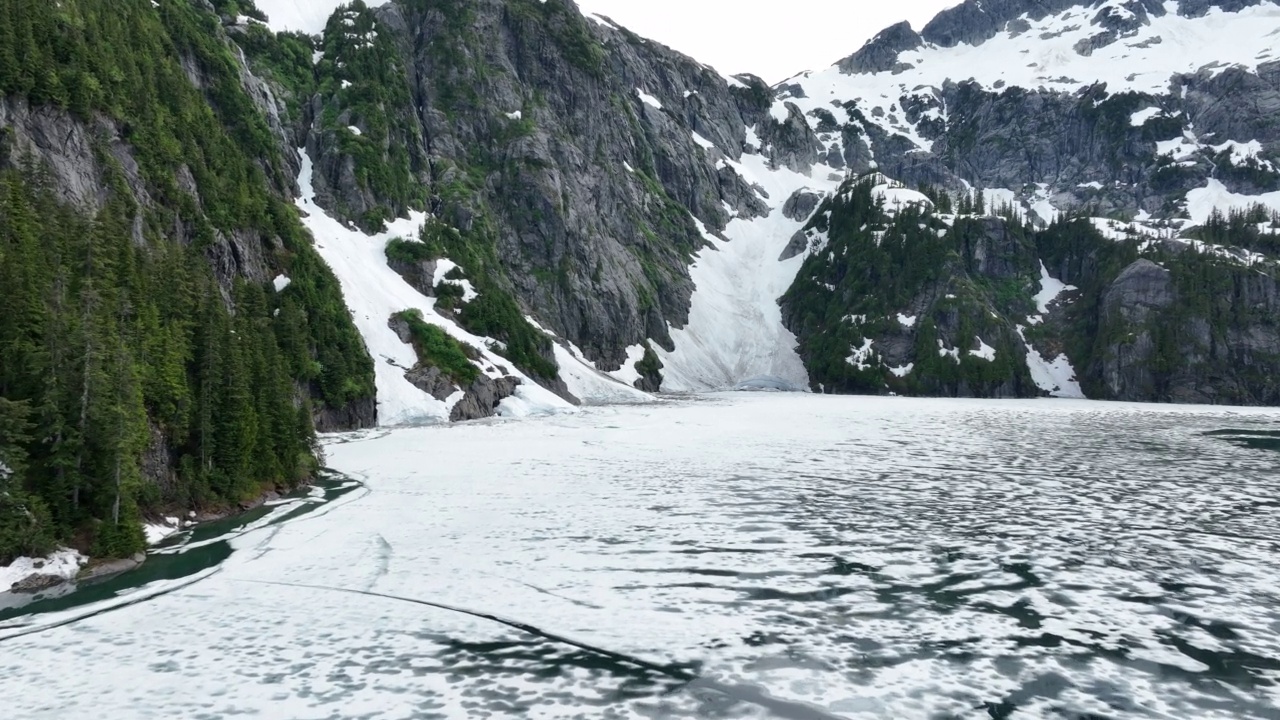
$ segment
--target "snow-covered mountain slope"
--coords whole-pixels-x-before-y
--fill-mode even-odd
[[[403,341],[388,323],[392,315],[416,308],[425,320],[481,354],[475,364],[490,378],[514,377],[521,380],[513,395],[502,400],[497,414],[512,417],[575,411],[574,405],[544,388],[494,351],[495,340],[473,335],[436,311],[437,298],[426,298],[387,265],[386,244],[393,238],[417,238],[426,216],[420,213],[392,222],[382,234],[367,235],[334,219],[316,204],[313,182],[313,162],[303,149],[299,151],[302,171],[298,181],[301,192],[296,204],[315,240],[316,249],[337,276],[356,324],[374,361],[377,390],[378,422],[382,427],[449,421],[455,405],[464,398],[461,389],[442,401],[411,383],[405,374],[420,362],[413,346]],[[571,393],[584,402],[649,402],[652,396],[612,381],[564,348],[557,346],[556,356],[563,378]]]
[[[1227,3],[1096,0],[1081,3],[971,0],[943,13],[919,34],[903,23],[883,31],[858,52],[826,70],[801,74],[781,84],[775,115],[783,118],[792,104],[806,116],[828,151],[837,153],[856,171],[878,167],[910,183],[922,180],[958,189],[966,185],[1002,189],[1046,223],[1060,210],[1086,206],[1202,222],[1204,213],[1188,212],[1185,193],[1193,189],[1213,190],[1211,179],[1223,179],[1236,196],[1213,193],[1223,209],[1259,203],[1280,211],[1280,202],[1265,192],[1279,181],[1280,132],[1271,119],[1280,93],[1280,5],[1272,0]]]
[[[872,51],[887,51],[889,39],[896,39],[902,48],[890,63],[873,63],[867,50],[819,73],[804,74],[785,82],[802,85],[810,97],[793,100],[807,111],[835,100],[859,99],[864,112],[902,113],[896,106],[900,97],[945,84],[972,79],[990,90],[1011,86],[1072,92],[1095,83],[1106,83],[1110,92],[1136,91],[1157,94],[1166,92],[1173,74],[1206,72],[1216,76],[1232,66],[1255,72],[1260,64],[1280,59],[1280,6],[1268,1],[1231,12],[1215,6],[1199,17],[1179,15],[1179,0],[1160,3],[1135,0],[1103,0],[1078,4],[1055,14],[1036,17],[1031,4],[993,37],[979,43],[944,46],[912,33],[894,38],[887,30],[868,43]],[[886,129],[895,128],[894,122],[885,122]]]
[[[268,18],[268,25],[273,31],[280,32],[286,31],[301,32],[312,35],[318,35],[322,33],[328,20],[337,7],[348,4],[349,0],[255,0],[256,5]],[[391,0],[365,0],[366,5],[373,7],[384,5]]]

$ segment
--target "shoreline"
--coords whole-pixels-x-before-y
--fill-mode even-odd
[[[161,514],[162,523],[144,519],[143,527],[148,536],[147,549],[126,558],[112,558],[92,557],[75,547],[62,547],[46,556],[38,558],[19,557],[7,566],[0,566],[0,579],[10,574],[14,579],[9,581],[7,586],[0,589],[0,597],[10,594],[32,596],[69,585],[74,586],[102,581],[135,570],[144,565],[152,549],[173,535],[206,524],[249,513],[283,497],[278,488],[273,487],[262,492],[256,498],[220,510],[188,511],[186,516]],[[314,485],[316,478],[310,478],[289,492],[303,491]],[[30,566],[20,574],[5,572],[20,564]],[[68,562],[75,562],[76,571],[69,573]],[[156,537],[155,532],[164,533]],[[176,519],[176,524],[168,522]]]

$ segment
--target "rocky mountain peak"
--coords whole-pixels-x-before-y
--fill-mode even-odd
[[[898,63],[899,53],[916,49],[923,45],[923,38],[913,30],[909,22],[904,21],[891,26],[878,34],[856,53],[838,62],[841,72],[848,74],[868,72],[872,73],[892,70]]]

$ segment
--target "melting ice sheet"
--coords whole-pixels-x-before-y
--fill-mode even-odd
[[[1259,432],[1277,428],[1280,412],[1065,401],[980,402],[735,393],[676,403],[586,410],[577,415],[376,432],[329,439],[329,462],[366,483],[368,494],[320,516],[245,533],[217,574],[152,600],[0,644],[0,704],[12,718],[122,717],[457,718],[825,717],[866,718],[1008,717],[1269,718],[1280,701],[1280,570],[1275,499],[1280,495],[1280,453],[1243,447],[1206,431]],[[458,612],[348,590],[419,599],[492,613],[614,653],[606,656]],[[679,679],[690,674],[743,691],[731,695]]]

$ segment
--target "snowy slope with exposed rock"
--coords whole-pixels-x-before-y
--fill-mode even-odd
[[[392,223],[385,232],[370,236],[337,221],[316,205],[312,179],[313,163],[304,151],[300,151],[302,174],[298,179],[301,195],[296,203],[316,242],[317,250],[337,275],[356,324],[375,362],[379,426],[395,426],[449,421],[456,405],[465,398],[461,389],[442,401],[412,383],[406,374],[420,362],[412,345],[403,341],[387,323],[394,314],[411,309],[419,310],[428,322],[445,330],[449,335],[481,354],[475,364],[491,379],[514,378],[520,381],[512,395],[501,399],[497,414],[513,417],[574,411],[574,405],[544,388],[494,351],[496,341],[470,334],[435,310],[436,299],[425,297],[388,266],[384,248],[393,237],[416,237],[426,216],[418,214]],[[636,402],[650,399],[639,391],[612,383],[562,349],[557,354],[563,376],[572,394],[588,401]]]
[[[1226,205],[1239,207],[1256,201],[1278,207],[1263,191],[1280,180],[1273,160],[1280,151],[1280,136],[1271,119],[1280,100],[1280,5],[1271,0],[1232,2],[1108,0],[1035,3],[1007,0],[985,4],[972,0],[940,14],[919,33],[904,23],[885,30],[855,54],[826,70],[799,75],[779,85],[779,108],[794,105],[818,132],[826,149],[860,172],[876,166],[912,184],[919,179],[957,189],[967,185],[999,189],[1046,223],[1060,210],[1089,205],[1201,220],[1194,208],[1165,206],[1171,188],[1181,194],[1198,187],[1210,192],[1219,165],[1258,168],[1263,178],[1226,178],[1237,197],[1216,196]],[[1124,123],[1090,114],[1105,100],[1120,98],[1132,107]]]
[[[329,18],[339,6],[348,4],[349,0],[255,0],[256,5],[268,18],[268,26],[275,32],[291,31],[315,35],[322,33]],[[369,7],[376,7],[385,4],[391,0],[364,0]]]
[[[1031,7],[1008,20],[994,36],[980,42],[946,43],[945,38],[926,30],[923,36],[900,26],[877,35],[863,51],[822,72],[802,75],[783,83],[801,85],[808,97],[791,99],[806,112],[834,101],[856,99],[882,128],[908,130],[915,124],[905,118],[899,99],[927,89],[971,79],[992,90],[1010,86],[1073,92],[1098,82],[1106,83],[1110,92],[1136,91],[1157,94],[1167,91],[1171,76],[1181,73],[1218,75],[1233,66],[1255,73],[1261,64],[1280,59],[1280,6],[1267,2],[1230,12],[1213,5],[1200,17],[1183,16],[1177,0],[1162,3],[1107,0],[1075,4],[1056,13],[1038,15]],[[934,116],[946,119],[946,109],[941,107]]]
[[[938,237],[964,260],[959,287],[922,281],[897,308],[861,301],[859,293],[903,292],[903,285],[861,259],[911,229],[844,227],[833,254],[829,211],[803,229],[810,256],[784,304],[784,318],[800,339],[806,364],[824,368],[814,382],[851,391],[972,392],[1021,394],[1032,389],[1027,383],[993,385],[981,366],[956,378],[949,369],[921,367],[920,330],[897,326],[876,313],[914,317],[925,309],[940,352],[957,361],[987,354],[981,335],[974,354],[965,327],[998,325],[1012,353],[1024,358],[1034,388],[1053,395],[1253,403],[1280,399],[1274,381],[1245,367],[1280,369],[1280,330],[1275,324],[1277,259],[1280,252],[1280,124],[1280,3],[1262,1],[971,0],[941,13],[919,33],[904,23],[888,28],[853,55],[823,71],[804,73],[777,85],[772,117],[803,117],[820,143],[817,156],[856,175],[878,170],[909,185],[921,182],[978,206],[964,211],[965,230],[937,228]],[[1088,230],[1043,231],[1051,222],[1083,215]],[[929,264],[923,252],[902,262]],[[1096,339],[1108,332],[1129,344]],[[1046,299],[1065,297],[1050,313]],[[1066,273],[1079,288],[1054,280]],[[847,353],[847,364],[823,359]],[[942,386],[925,376],[941,373]]]

